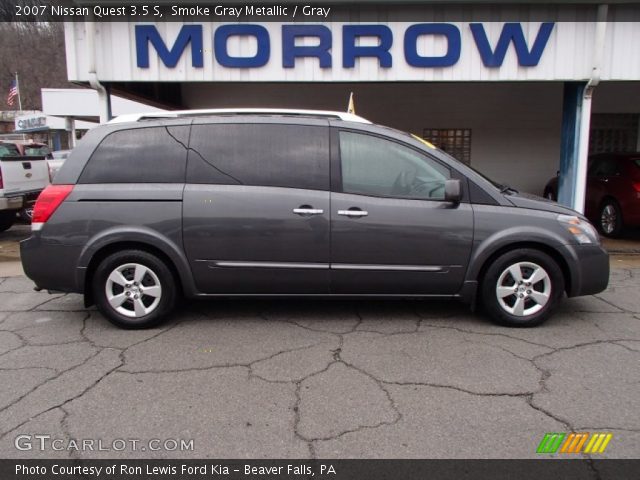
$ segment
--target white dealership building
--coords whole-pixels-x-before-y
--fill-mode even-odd
[[[540,195],[547,180],[561,170],[561,202],[580,206],[588,152],[639,150],[640,104],[640,8],[626,2],[557,2],[554,6],[508,2],[428,2],[379,3],[351,1],[328,15],[290,16],[297,3],[288,4],[286,14],[276,17],[217,17],[176,19],[168,16],[123,22],[67,22],[65,29],[69,80],[97,88],[103,105],[103,120],[109,116],[109,93],[147,100],[162,108],[194,109],[240,107],[270,107],[345,110],[350,92],[354,93],[356,113],[378,123],[419,134],[498,181]]]

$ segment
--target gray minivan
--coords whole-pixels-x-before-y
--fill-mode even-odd
[[[39,289],[84,293],[86,306],[95,303],[107,319],[123,328],[141,328],[156,325],[171,312],[177,297],[256,296],[401,297],[452,297],[482,307],[495,322],[511,326],[535,326],[545,321],[565,291],[568,296],[595,294],[606,288],[609,275],[609,260],[592,225],[579,213],[554,203],[496,184],[418,137],[371,123],[354,115],[338,112],[286,110],[217,110],[158,113],[123,117],[87,132],[35,205],[32,236],[20,244],[23,268]]]

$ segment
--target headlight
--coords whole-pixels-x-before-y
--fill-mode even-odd
[[[564,215],[558,215],[557,220],[567,228],[568,232],[572,234],[579,244],[599,244],[600,242],[599,236],[595,228],[587,221],[583,220],[576,216]]]

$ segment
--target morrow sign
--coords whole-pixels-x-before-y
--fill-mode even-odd
[[[190,46],[190,66],[196,70],[205,66],[205,54],[211,54],[220,66],[233,69],[257,69],[265,66],[270,62],[274,48],[280,48],[282,69],[294,69],[297,61],[306,58],[317,59],[320,69],[334,69],[334,42],[332,30],[322,24],[281,25],[280,45],[274,45],[269,30],[260,24],[225,24],[215,28],[211,39],[205,38],[203,24],[184,24],[174,39],[164,38],[155,25],[135,25],[136,66],[141,69],[149,69],[152,50],[166,68],[176,68]],[[391,49],[395,42],[402,41],[403,61],[411,68],[443,68],[455,66],[460,59],[463,35],[458,25],[447,23],[415,23],[407,26],[404,32],[394,31],[386,24],[344,24],[341,29],[341,68],[354,69],[361,58],[375,58],[380,68],[391,69],[399,59],[394,58]],[[520,67],[533,67],[538,65],[555,25],[552,21],[541,23],[534,38],[526,38],[521,23],[505,22],[496,43],[491,42],[482,23],[468,23],[478,55],[486,68],[500,68],[510,47],[514,49]],[[229,45],[231,41],[251,39],[256,50],[249,55],[231,52]],[[430,37],[436,37],[440,43],[444,43],[444,51],[426,52],[419,47]]]

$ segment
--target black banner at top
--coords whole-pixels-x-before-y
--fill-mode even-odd
[[[216,1],[144,0],[114,1],[104,0],[0,0],[0,22],[69,22],[82,21],[111,22],[300,22],[379,22],[382,17],[390,21],[432,22],[455,21],[509,22],[514,21],[546,22],[551,21],[594,22],[597,18],[597,3],[585,0],[579,5],[571,1],[523,2],[462,2],[394,1],[355,0],[351,1],[329,0],[283,0],[275,2],[236,1],[220,0]],[[640,21],[640,3],[629,3],[625,2],[610,6],[608,21]]]

